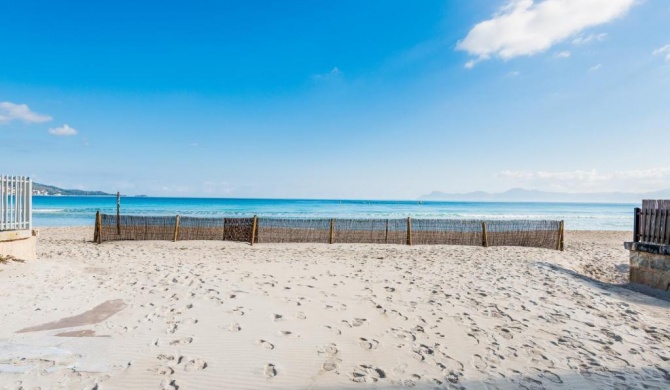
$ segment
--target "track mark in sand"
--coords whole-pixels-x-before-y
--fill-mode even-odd
[[[481,371],[485,371],[488,366],[486,362],[484,360],[479,354],[475,354],[472,359],[472,366]]]
[[[350,379],[354,382],[363,383],[374,383],[381,379],[386,378],[386,374],[382,369],[369,365],[358,365],[350,375]]]
[[[513,336],[511,332],[508,328],[498,326],[496,329],[501,336],[505,339],[509,340],[513,338]]]
[[[161,389],[164,390],[179,390],[180,387],[177,384],[175,380],[168,380],[170,379],[163,381],[161,384]]]
[[[360,337],[362,338],[359,338],[359,344],[361,348],[368,350],[373,350],[378,348],[379,343],[377,340],[364,338]]]
[[[338,363],[342,362],[341,361],[340,359],[332,359],[327,361],[322,364],[322,370],[325,371],[334,371],[338,369]]]
[[[391,332],[393,332],[394,336],[399,339],[412,342],[416,340],[416,339],[415,335],[411,332],[405,330],[394,328],[390,328]]]
[[[271,343],[265,340],[260,339],[260,340],[256,341],[258,342],[256,343],[265,349],[269,350],[273,350],[274,349],[274,345]]]
[[[537,375],[541,378],[547,379],[549,381],[553,383],[559,384],[563,383],[563,382],[559,375],[556,374],[548,370],[540,370],[536,368],[534,369],[541,372]]]
[[[192,337],[184,337],[184,338],[172,340],[169,344],[172,345],[181,345],[188,344],[192,343],[193,339]]]
[[[338,348],[337,348],[336,344],[332,343],[326,345],[323,347],[318,349],[317,352],[319,355],[326,354],[327,359],[322,365],[322,371],[333,371],[338,370],[339,364],[343,361],[337,357],[339,352]]]
[[[283,316],[280,314],[274,314],[273,316],[273,320],[274,322],[278,322],[283,320]]]
[[[302,320],[306,319],[308,317],[302,312],[300,312],[296,314],[296,318]]]
[[[237,332],[241,331],[242,328],[241,327],[238,323],[233,323],[229,326],[228,330],[231,332]]]
[[[332,343],[318,349],[318,354],[325,354],[329,356],[334,356],[338,354],[338,349],[336,345],[337,344]]]
[[[229,313],[242,316],[245,315],[244,307],[237,307],[233,309],[229,312]]]
[[[181,357],[177,355],[173,355],[159,354],[157,357],[158,360],[177,361],[178,364],[180,362],[182,358]]]
[[[284,330],[279,330],[277,333],[282,336],[291,337],[299,337],[299,336],[290,331]]]
[[[207,363],[202,359],[198,358],[193,358],[195,359],[190,359],[186,362],[184,366],[184,370],[188,372],[196,371],[205,369],[207,367]]]
[[[171,367],[163,366],[159,366],[154,368],[148,369],[148,371],[153,372],[157,374],[166,376],[171,375],[175,372],[174,371]]]
[[[264,376],[268,379],[275,377],[277,375],[277,371],[274,364],[268,363],[270,364],[266,364],[263,370]]]

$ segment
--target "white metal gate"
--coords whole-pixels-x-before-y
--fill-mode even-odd
[[[30,178],[25,176],[8,176],[0,175],[0,231],[32,229],[32,182]]]

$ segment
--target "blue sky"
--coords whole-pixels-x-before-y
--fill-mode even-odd
[[[196,1],[182,2],[0,1],[0,172],[7,174],[26,174],[38,181],[65,187],[170,196],[412,199],[429,192],[500,191],[515,187],[574,192],[617,191],[649,191],[670,187],[670,110],[670,2],[663,0],[631,0],[311,1]]]

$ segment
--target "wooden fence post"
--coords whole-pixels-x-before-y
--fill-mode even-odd
[[[99,244],[101,244],[102,240],[102,230],[101,215],[99,211],[96,214],[96,221],[97,233],[96,242]]]
[[[412,245],[412,240],[411,221],[411,217],[408,217],[407,220],[407,245]]]
[[[484,247],[488,247],[487,229],[486,222],[482,222],[482,246]]]
[[[634,232],[633,242],[639,242],[640,240],[640,217],[641,209],[639,208],[634,208]]]
[[[256,238],[257,221],[257,217],[256,215],[253,218],[252,229],[251,242],[252,247]]]
[[[557,244],[557,248],[555,249],[562,251],[564,250],[564,222],[562,219],[559,223],[558,239]]]
[[[117,228],[117,235],[120,235],[121,233],[120,222],[120,192],[117,192],[117,216],[116,220]]]
[[[329,243],[332,244],[333,244],[334,240],[334,219],[331,219],[330,222],[330,236]]]
[[[100,233],[99,224],[100,213],[98,210],[96,213],[95,220],[94,237],[93,241],[96,242],[98,242],[98,238]]]
[[[173,240],[174,242],[178,241],[179,233],[180,219],[180,215],[178,215],[177,214],[175,223],[174,236]]]
[[[223,218],[222,236],[222,241],[225,241],[225,218]]]
[[[388,239],[389,225],[389,221],[387,218],[385,225],[385,243],[388,244]]]

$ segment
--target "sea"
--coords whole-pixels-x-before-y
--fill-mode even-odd
[[[564,220],[566,230],[606,230],[633,231],[633,211],[637,204],[587,203],[492,202],[398,201],[364,200],[322,200],[274,199],[191,198],[142,197],[121,197],[121,213],[135,215],[174,215],[208,217],[248,217],[256,215],[260,217],[305,218],[402,218],[500,220]],[[33,196],[33,222],[35,227],[70,226],[94,226],[96,211],[112,214],[116,212],[116,197],[70,196]]]

